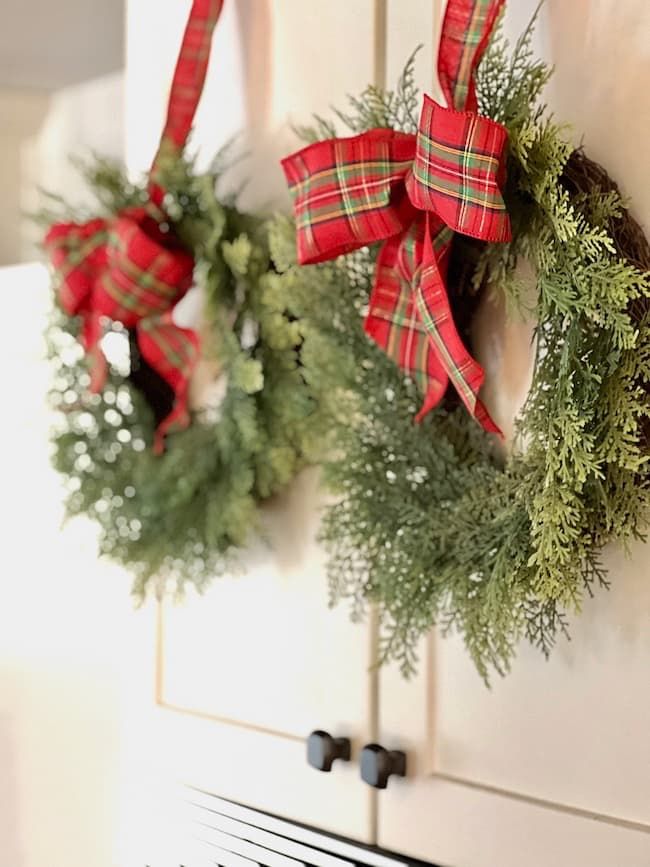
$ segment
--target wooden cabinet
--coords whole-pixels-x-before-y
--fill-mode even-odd
[[[394,669],[371,669],[378,633],[372,615],[365,624],[350,625],[346,610],[327,610],[323,553],[315,542],[319,500],[314,473],[309,473],[265,511],[273,548],[258,547],[246,556],[246,574],[218,580],[205,596],[161,608],[159,625],[158,718],[169,759],[182,779],[234,800],[449,867],[649,867],[650,859],[650,589],[647,547],[637,545],[628,561],[617,551],[608,552],[613,591],[585,604],[584,614],[573,626],[574,643],[561,642],[549,663],[524,646],[510,676],[485,689],[457,640],[433,636],[423,643],[419,676],[405,683]],[[374,80],[392,82],[417,43],[424,42],[417,68],[422,87],[432,90],[435,39],[444,3],[431,0],[334,0],[326,5],[296,0],[230,0],[218,29],[208,82],[194,137],[204,163],[234,131],[246,130],[252,157],[242,169],[251,176],[244,203],[257,206],[288,202],[277,160],[296,144],[289,123],[303,122]],[[573,5],[549,2],[541,17],[536,47],[557,65],[556,83],[548,95],[562,118],[574,118],[595,157],[607,163],[634,198],[638,215],[650,225],[650,181],[646,161],[624,159],[629,129],[638,143],[650,136],[650,118],[640,112],[635,82],[648,65],[638,30],[650,31],[650,18],[645,0],[625,3],[583,0]],[[166,90],[189,1],[133,0],[128,4],[127,151],[132,169],[145,169],[153,153],[164,110]],[[336,763],[331,774],[320,774],[306,766],[304,739],[314,727],[352,738],[354,761],[362,745],[372,740],[407,753],[409,774],[379,794],[361,783],[357,763]],[[482,312],[481,329],[494,335],[497,362],[490,372],[513,407],[525,382],[504,383],[522,344],[497,305]],[[506,30],[515,37],[536,3],[526,0],[507,13]],[[157,39],[150,39],[148,23],[155,9]]]

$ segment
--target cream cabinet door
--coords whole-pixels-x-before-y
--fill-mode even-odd
[[[159,614],[157,701],[160,711],[156,727],[170,770],[182,781],[230,799],[367,842],[373,837],[373,794],[360,782],[355,765],[336,761],[330,774],[317,772],[307,764],[305,740],[315,728],[351,738],[354,752],[373,734],[373,685],[369,672],[374,634],[367,625],[351,626],[344,610],[328,611],[323,553],[315,542],[318,500],[315,472],[302,475],[290,491],[266,510],[265,521],[274,548],[261,545],[246,554],[243,574],[217,579],[205,595],[189,597],[183,604],[165,603]]]
[[[650,609],[647,550],[638,545],[630,562],[613,551],[608,558],[614,581],[611,592],[587,604],[582,617],[572,625],[573,642],[560,644],[548,663],[533,649],[523,645],[511,674],[487,689],[477,676],[459,640],[433,637],[422,647],[419,677],[406,684],[392,667],[382,672],[380,691],[380,744],[408,752],[408,777],[403,780],[392,779],[379,799],[379,845],[451,867],[612,867],[647,867],[650,863],[650,693],[648,686],[650,643],[647,626]]]
[[[606,552],[613,587],[585,604],[583,615],[571,625],[572,643],[560,640],[549,662],[524,645],[510,675],[487,689],[478,678],[459,640],[433,636],[423,645],[419,675],[407,684],[392,667],[382,672],[380,686],[380,743],[390,749],[406,749],[409,767],[406,780],[392,779],[378,801],[378,842],[382,846],[451,867],[649,867],[650,858],[650,558],[647,547],[639,543],[627,559],[617,549]],[[650,229],[650,179],[647,162],[630,158],[633,143],[650,139],[650,113],[639,111],[639,84],[649,79],[648,47],[650,13],[645,0],[622,3],[588,0],[570,4],[550,1],[542,12],[536,46],[556,65],[556,79],[549,98],[563,120],[574,122],[590,153],[608,167],[633,197],[637,214]],[[496,360],[489,367],[493,392],[503,395],[498,408],[505,421],[524,395],[530,369],[521,350],[529,341],[527,330],[505,325],[498,305],[484,309],[478,328],[484,347],[489,335]],[[408,15],[402,14],[402,4],[388,0],[397,24],[389,33],[388,66],[397,69],[412,46],[435,27],[443,3],[410,2]],[[536,3],[528,0],[507,12],[506,29],[513,38],[522,30]],[[432,76],[428,53],[418,70],[424,87]]]
[[[374,795],[360,782],[355,765],[337,762],[330,774],[319,773],[307,765],[305,739],[314,728],[352,739],[354,749],[374,735],[371,668],[373,631],[368,625],[350,625],[346,610],[328,611],[324,555],[315,541],[320,503],[315,472],[309,472],[264,511],[271,546],[260,545],[245,555],[242,573],[217,580],[204,596],[161,607],[159,625],[156,739],[158,760],[184,782],[246,804],[365,841],[372,840]],[[348,90],[357,91],[374,77],[374,0],[337,0],[323,5],[298,0],[227,0],[215,36],[209,73],[191,144],[204,166],[227,140],[241,132],[236,148],[250,152],[231,185],[248,176],[243,205],[258,208],[289,204],[279,159],[298,145],[290,125],[309,121],[312,111],[327,112],[330,102],[340,103]],[[128,23],[126,88],[128,165],[133,172],[146,170],[153,156],[164,117],[168,88],[190,0],[130,0],[127,7]]]

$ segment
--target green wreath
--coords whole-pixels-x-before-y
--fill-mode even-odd
[[[515,237],[509,245],[455,244],[455,265],[471,263],[469,283],[456,269],[456,305],[473,307],[482,287],[498,285],[513,312],[526,307],[525,294],[514,268],[522,257],[531,263],[537,275],[538,298],[532,312],[536,320],[537,353],[533,384],[517,423],[518,447],[506,458],[464,409],[451,405],[435,410],[418,426],[411,420],[422,399],[415,385],[362,333],[361,317],[368,301],[374,267],[373,251],[363,251],[336,262],[304,268],[295,268],[295,229],[290,221],[280,220],[274,225],[272,251],[285,272],[272,280],[289,288],[300,314],[311,381],[329,415],[329,457],[325,466],[326,480],[339,499],[326,512],[322,536],[330,552],[329,577],[332,601],[350,600],[355,616],[361,616],[369,602],[378,605],[382,624],[382,660],[397,659],[406,675],[414,669],[418,639],[434,625],[460,633],[480,674],[487,680],[491,669],[506,673],[523,636],[548,653],[558,632],[567,630],[567,613],[579,610],[585,595],[608,583],[600,555],[607,542],[641,537],[647,524],[649,500],[646,438],[650,368],[650,250],[608,176],[568,143],[563,132],[547,115],[539,99],[551,72],[532,58],[530,27],[511,53],[502,35],[496,35],[479,71],[478,92],[481,112],[507,126],[509,133],[508,183],[504,193]],[[411,59],[394,93],[371,87],[340,118],[354,133],[381,126],[413,131],[418,98]],[[309,141],[333,136],[335,126],[318,118],[315,128],[302,130]]]
[[[204,352],[218,363],[227,385],[221,404],[195,411],[190,428],[168,436],[164,455],[156,456],[150,447],[162,405],[169,399],[163,383],[132,354],[131,363],[112,365],[102,394],[88,394],[90,376],[77,337],[81,322],[56,309],[47,336],[54,373],[50,398],[56,413],[53,431],[53,462],[66,479],[68,515],[87,514],[100,525],[99,551],[128,567],[135,575],[134,593],[141,595],[154,577],[161,584],[192,582],[199,587],[232,565],[233,555],[259,527],[257,505],[282,489],[313,454],[321,426],[301,354],[301,331],[286,295],[275,291],[267,278],[272,269],[264,220],[240,213],[232,203],[222,203],[215,194],[219,173],[196,174],[192,163],[176,158],[159,168],[166,192],[165,209],[179,239],[196,259],[195,279],[203,286],[206,298]],[[86,168],[86,176],[107,216],[146,200],[148,187],[132,187],[119,167],[102,161]],[[112,325],[112,339],[126,341],[126,331],[119,323]],[[53,212],[44,215],[46,222],[53,222]]]

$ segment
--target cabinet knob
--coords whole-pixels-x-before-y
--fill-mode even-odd
[[[334,761],[338,759],[346,762],[350,761],[351,753],[350,739],[343,737],[335,738],[325,731],[318,730],[311,733],[307,740],[307,758],[309,765],[323,772],[330,772]]]
[[[406,754],[401,751],[390,751],[377,744],[367,744],[361,751],[360,759],[361,777],[368,785],[380,789],[385,789],[390,776],[406,777]]]

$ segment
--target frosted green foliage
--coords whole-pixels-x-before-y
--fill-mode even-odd
[[[103,394],[89,396],[86,363],[75,337],[79,324],[56,310],[48,335],[54,372],[51,400],[57,414],[53,431],[54,463],[66,478],[68,514],[87,514],[100,525],[100,552],[127,566],[135,575],[134,592],[140,597],[152,581],[160,588],[192,582],[199,587],[234,564],[237,548],[246,544],[258,527],[258,503],[284,488],[314,451],[318,436],[316,407],[301,354],[301,333],[286,293],[278,293],[268,279],[273,272],[264,221],[238,212],[232,203],[223,203],[216,194],[217,174],[197,175],[190,163],[172,160],[160,167],[167,194],[164,205],[177,233],[197,258],[196,279],[205,287],[208,301],[205,352],[217,360],[228,382],[222,404],[196,414],[190,429],[168,436],[165,454],[157,458],[150,449],[155,424],[149,408],[123,371],[112,369]],[[86,177],[97,194],[101,211],[107,214],[144,200],[147,189],[128,184],[120,168],[100,160],[85,168]]]
[[[463,408],[449,412],[439,407],[417,426],[412,418],[422,399],[415,386],[361,331],[373,275],[371,250],[323,265],[300,269],[293,266],[293,226],[278,220],[272,231],[272,255],[284,274],[267,276],[277,293],[289,292],[300,319],[309,384],[320,394],[318,413],[330,435],[325,477],[338,498],[325,514],[323,536],[330,553],[329,574],[332,602],[348,600],[354,617],[362,617],[370,601],[378,605],[382,626],[382,659],[397,659],[406,675],[414,669],[418,641],[433,625],[460,633],[480,674],[488,681],[491,671],[506,672],[523,637],[548,654],[559,631],[566,631],[568,615],[579,610],[586,595],[608,582],[599,558],[604,544],[642,536],[648,519],[648,470],[639,427],[648,413],[647,384],[650,373],[650,330],[647,316],[639,325],[630,318],[630,302],[650,292],[649,277],[618,258],[606,224],[623,206],[612,193],[571,198],[560,180],[572,147],[538,101],[550,70],[531,57],[529,30],[511,52],[500,35],[492,42],[478,77],[481,110],[507,124],[511,135],[506,198],[516,236],[512,244],[486,246],[476,274],[477,285],[485,276],[501,285],[512,310],[528,307],[513,267],[520,257],[528,258],[537,272],[539,297],[531,314],[537,318],[538,355],[533,385],[517,429],[526,449],[504,460]],[[394,97],[373,90],[369,102],[353,102],[349,128],[359,130],[391,115]]]

